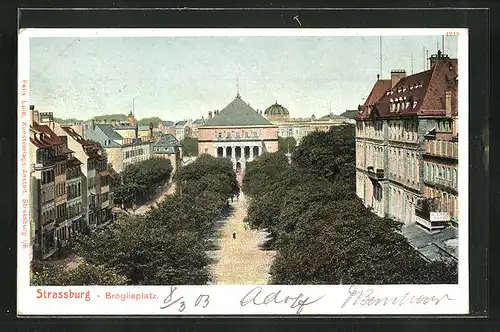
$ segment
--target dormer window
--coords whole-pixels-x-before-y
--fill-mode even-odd
[[[411,86],[410,85],[409,90],[413,90],[413,86]]]
[[[417,104],[417,101],[414,101],[413,104],[413,108],[415,108]]]

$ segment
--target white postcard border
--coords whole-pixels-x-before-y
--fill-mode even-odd
[[[19,30],[18,57],[18,151],[22,151],[23,144],[29,147],[29,125],[30,121],[29,102],[29,67],[30,63],[29,40],[33,37],[99,37],[248,36],[406,36],[443,35],[447,33],[458,33],[459,93],[459,132],[466,133],[459,141],[459,204],[462,223],[459,228],[459,283],[455,285],[330,285],[324,286],[308,285],[283,286],[279,285],[157,286],[92,286],[42,287],[30,286],[30,246],[26,247],[26,242],[30,237],[30,223],[23,222],[23,201],[30,198],[29,179],[25,190],[18,190],[18,315],[67,315],[71,316],[94,315],[309,315],[405,315],[422,314],[426,315],[469,314],[468,213],[468,90],[468,29],[433,29],[23,29]],[[23,156],[19,152],[18,184],[23,180],[23,174],[29,173],[29,152]],[[61,292],[62,299],[38,299],[44,291]],[[82,292],[83,299],[63,297]],[[107,292],[126,299],[107,299]],[[247,305],[244,296],[249,292],[257,297],[250,296]],[[264,305],[258,305],[266,299],[271,303]],[[132,294],[139,299],[131,299]]]

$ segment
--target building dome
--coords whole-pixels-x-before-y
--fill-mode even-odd
[[[269,119],[285,119],[289,117],[289,111],[284,107],[276,102],[274,102],[276,103],[267,108],[264,112],[265,117]]]

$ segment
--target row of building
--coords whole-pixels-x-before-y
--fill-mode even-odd
[[[355,120],[345,117],[331,114],[319,119],[314,118],[298,119],[291,118],[288,110],[276,102],[264,111],[254,109],[242,99],[238,92],[236,98],[221,110],[209,111],[207,119],[203,125],[197,128],[198,146],[198,153],[205,153],[217,157],[230,159],[236,171],[243,173],[248,162],[265,152],[276,152],[278,148],[278,137],[294,137],[297,143],[308,134],[313,131],[328,131],[330,127],[346,123],[353,123]]]
[[[155,157],[168,158],[175,169],[182,158],[180,144],[174,135],[157,131],[153,132],[153,126],[149,126],[147,133],[131,123],[114,122],[110,123],[91,121],[72,124],[61,124],[54,121],[53,112],[39,112],[31,105],[30,146],[31,174],[31,218],[33,253],[36,260],[48,259],[68,242],[74,233],[85,227],[95,228],[112,220],[113,194],[110,189],[111,174],[108,170],[109,162],[115,171],[120,172],[128,165]]]
[[[30,150],[31,197],[30,201],[33,254],[36,260],[48,259],[61,248],[65,246],[74,233],[85,227],[94,228],[109,221],[112,217],[111,211],[112,205],[112,194],[110,190],[110,174],[107,170],[107,162],[105,156],[101,155],[98,146],[86,140],[69,126],[63,126],[53,121],[52,113],[37,112],[31,105]]]
[[[429,58],[431,69],[407,76],[404,70],[392,70],[390,79],[381,79],[379,76],[364,104],[359,106],[356,116],[356,181],[357,195],[380,216],[396,219],[407,225],[415,224],[430,233],[438,232],[450,225],[459,226],[458,199],[458,61],[439,51]]]
[[[105,120],[100,121],[94,120],[69,124],[72,129],[86,139],[98,143],[103,148],[106,153],[107,159],[115,171],[120,172],[124,170],[128,165],[155,157],[166,158],[170,160],[172,165],[175,170],[182,157],[182,148],[180,142],[175,135],[171,132],[171,128],[161,124],[157,127],[152,124],[148,126],[142,126],[138,125],[133,114],[129,113],[128,122],[112,121],[109,122]],[[178,135],[184,137],[185,133],[179,130]],[[179,128],[185,128],[189,128],[179,124]]]

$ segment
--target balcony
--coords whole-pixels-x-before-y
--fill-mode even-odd
[[[451,189],[452,185],[452,181],[444,178],[436,177],[435,176],[434,181],[435,183],[443,186],[450,187]]]
[[[435,202],[432,200],[426,199],[422,199],[415,207],[415,220],[417,224],[422,228],[431,233],[437,232],[443,229],[449,225],[450,218],[448,213],[436,212],[431,212],[436,209]]]
[[[35,163],[31,164],[32,168],[35,170],[41,170],[52,167],[54,166],[55,162],[54,158],[48,158],[50,159],[42,160],[37,160]]]
[[[456,192],[457,188],[457,184],[450,180],[444,178],[438,177],[433,177],[435,178],[426,179],[423,181],[427,184],[433,185],[445,189],[450,189]]]
[[[367,168],[368,176],[373,179],[377,180],[381,180],[384,179],[385,175],[384,169],[377,168],[376,170],[373,166],[368,166]]]

